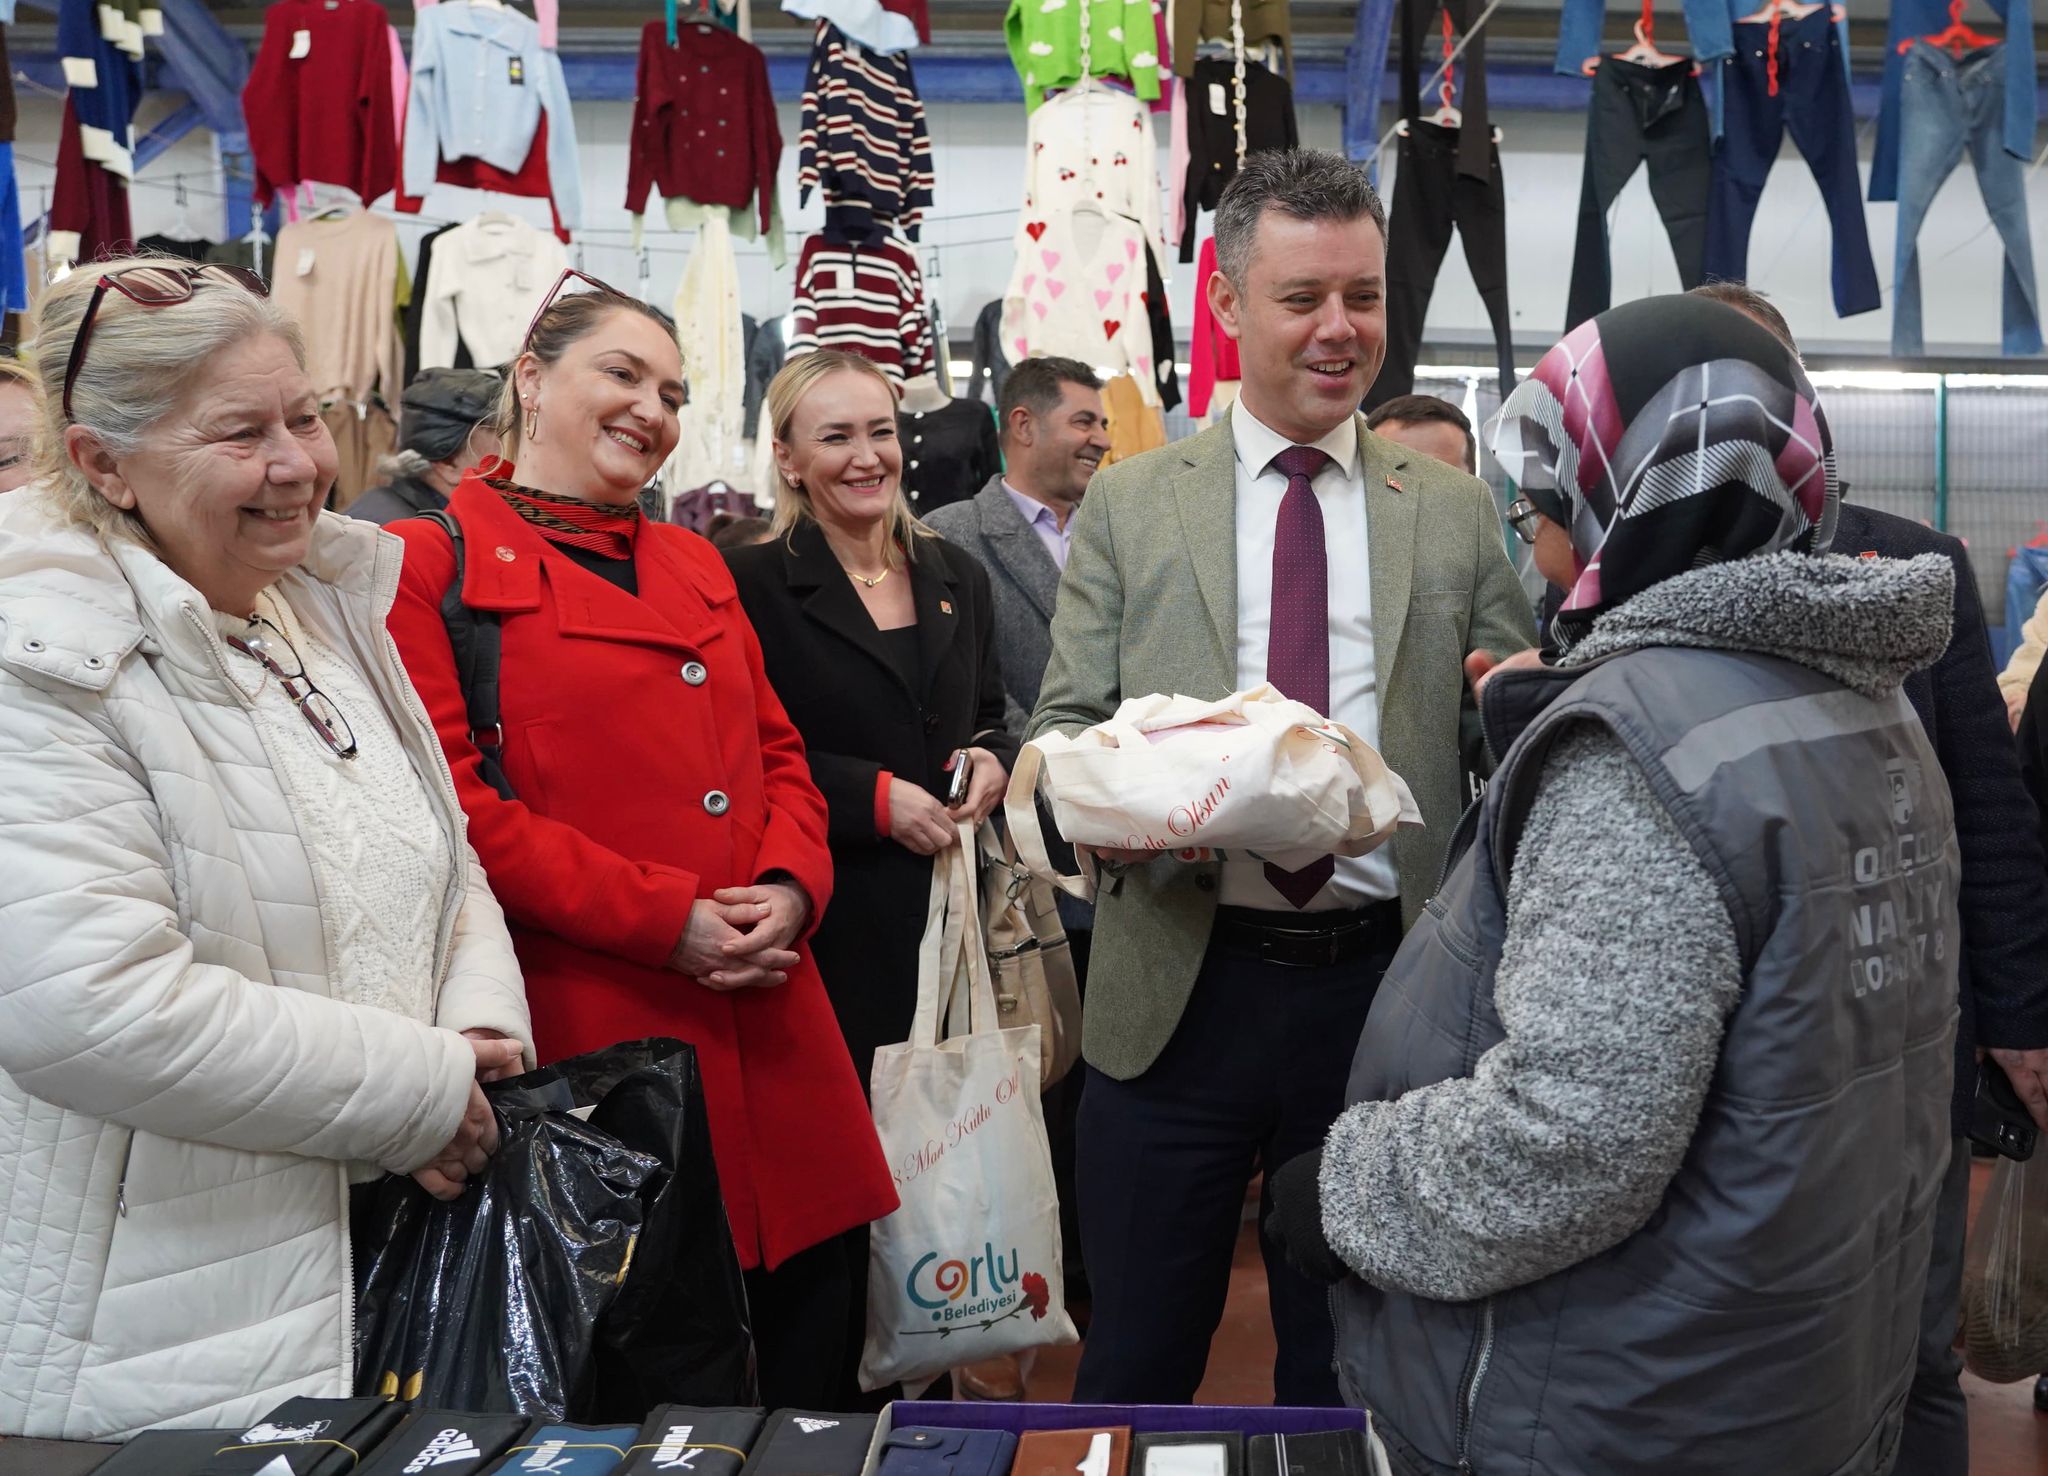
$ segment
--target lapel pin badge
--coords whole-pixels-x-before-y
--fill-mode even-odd
[[[942,613],[949,615],[953,614],[953,607],[950,601],[942,600],[939,603],[939,607]]]
[[[1388,475],[1385,480],[1387,487],[1396,492],[1400,492],[1404,491],[1402,484],[1395,476]]]

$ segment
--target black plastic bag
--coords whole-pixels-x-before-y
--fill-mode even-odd
[[[357,1391],[475,1412],[581,1418],[592,1399],[598,1326],[629,1266],[644,1217],[641,1190],[660,1169],[655,1161],[568,1114],[575,1105],[566,1084],[532,1075],[486,1088],[498,1113],[501,1145],[489,1169],[454,1202],[437,1201],[409,1178],[389,1177],[377,1186],[374,1216],[357,1219]]]
[[[405,1178],[384,1182],[374,1222],[358,1246],[358,1387],[448,1407],[589,1422],[638,1421],[657,1403],[747,1404],[755,1397],[754,1358],[742,1277],[723,1209],[694,1050],[680,1041],[659,1038],[616,1045],[484,1088],[500,1116],[502,1144],[491,1168],[462,1199],[445,1205]]]
[[[671,1038],[626,1042],[555,1065],[579,1106],[594,1105],[588,1122],[661,1166],[643,1188],[644,1226],[623,1286],[600,1327],[595,1401],[586,1420],[639,1422],[657,1405],[750,1406],[757,1400],[756,1365],[743,1277],[724,1209],[695,1049]]]

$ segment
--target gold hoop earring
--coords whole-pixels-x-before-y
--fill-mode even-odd
[[[529,400],[523,430],[523,439],[529,443],[537,441],[538,408]]]

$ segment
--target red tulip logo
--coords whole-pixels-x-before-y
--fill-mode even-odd
[[[1028,1308],[1034,1321],[1042,1319],[1049,1305],[1049,1288],[1045,1277],[1038,1273],[1027,1273],[1022,1277],[1023,1305]]]

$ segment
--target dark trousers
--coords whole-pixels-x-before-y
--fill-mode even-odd
[[[1589,108],[1578,232],[1568,297],[1567,331],[1611,306],[1612,280],[1607,214],[1639,166],[1647,164],[1650,193],[1669,238],[1682,288],[1689,291],[1703,280],[1708,200],[1714,175],[1708,110],[1689,60],[1652,68],[1608,56],[1600,59]]]
[[[1878,308],[1881,298],[1866,228],[1857,162],[1855,125],[1837,30],[1825,5],[1803,20],[1735,25],[1735,55],[1723,63],[1724,135],[1714,160],[1705,267],[1708,279],[1747,281],[1750,231],[1764,185],[1788,129],[1819,187],[1832,225],[1832,285],[1836,311],[1844,317]]]
[[[1363,404],[1368,411],[1391,399],[1413,392],[1414,373],[1434,284],[1455,230],[1494,331],[1503,396],[1515,383],[1512,332],[1508,299],[1504,192],[1497,147],[1490,145],[1490,172],[1485,180],[1458,171],[1459,130],[1417,121],[1398,140],[1398,165],[1388,239],[1386,353],[1383,365]]]
[[[1090,1292],[1079,1226],[1076,1169],[1078,1113],[1085,1083],[1085,1072],[1078,1067],[1044,1094],[1042,1105],[1048,1136],[1052,1169],[1060,1210],[1062,1267],[1065,1294],[1068,1305],[1088,1300]],[[1085,1001],[1087,963],[1093,930],[1073,927],[1066,933],[1080,991]]]
[[[1959,1382],[1964,1361],[1953,1345],[1958,1327],[1970,1188],[1971,1152],[1969,1140],[1958,1137],[1952,1144],[1952,1157],[1936,1209],[1930,1269],[1921,1311],[1917,1364],[1907,1404],[1898,1457],[1892,1476],[1969,1476],[1969,1420],[1966,1398]]]
[[[1093,1317],[1077,1375],[1074,1399],[1084,1403],[1191,1403],[1204,1376],[1211,1341],[1224,1309],[1246,1193],[1252,1175],[1319,1147],[1342,1105],[1351,1061],[1370,1004],[1399,940],[1394,923],[1371,954],[1328,968],[1289,968],[1211,946],[1175,1034],[1151,1069],[1126,1082],[1089,1068],[1080,1111],[1078,1177],[1081,1226],[1093,1296]],[[1328,1289],[1295,1272],[1262,1240],[1277,1353],[1274,1374],[1276,1401],[1282,1405],[1335,1406],[1342,1403],[1332,1365],[1335,1344]]]
[[[744,1274],[756,1350],[761,1404],[767,1408],[831,1409],[839,1407],[852,1288],[845,1235],[797,1253],[772,1272],[760,1267]]]

